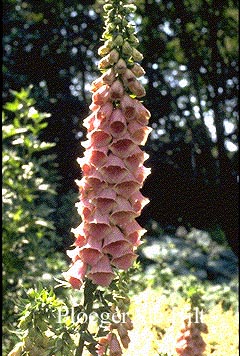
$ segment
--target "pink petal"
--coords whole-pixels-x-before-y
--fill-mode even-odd
[[[108,145],[111,141],[111,136],[108,132],[101,130],[95,130],[91,132],[88,137],[89,137],[91,144],[90,148],[91,147],[95,148],[102,147]]]
[[[148,111],[140,101],[136,100],[135,101],[137,114],[136,116],[136,120],[143,125],[148,125],[149,120],[151,116],[150,112]]]
[[[112,85],[112,84],[114,81],[116,77],[116,75],[113,68],[108,69],[102,76],[101,75],[103,81],[105,84]]]
[[[119,257],[114,258],[112,259],[111,264],[119,269],[127,270],[127,269],[131,267],[134,261],[135,259],[136,261],[137,255],[134,253],[127,253],[129,254],[125,254]]]
[[[89,199],[85,198],[84,198],[79,202],[74,205],[77,207],[78,214],[83,218],[81,219],[88,219],[92,212],[93,212],[94,208],[94,206],[90,203]]]
[[[76,236],[76,239],[74,243],[75,246],[81,247],[85,245],[86,241],[85,237],[79,234],[79,235]]]
[[[121,110],[119,109],[115,109],[112,113],[111,117],[110,118],[110,131],[113,137],[119,137],[123,136],[126,132],[127,131],[126,120]]]
[[[100,192],[99,192],[97,197],[95,198],[97,199],[99,198],[112,200],[115,201],[116,199],[116,193],[113,189],[109,188],[105,188],[107,189],[104,189]]]
[[[106,214],[104,215],[98,210],[97,210],[89,217],[88,222],[90,224],[104,224],[109,226],[109,218]]]
[[[75,247],[75,248],[71,250],[67,250],[66,252],[69,257],[71,258],[73,263],[77,261],[79,258],[79,252],[80,248],[79,247]]]
[[[96,92],[100,87],[104,85],[104,83],[102,77],[100,77],[98,78],[92,82],[90,90],[92,92]]]
[[[135,143],[138,145],[145,145],[146,142],[149,134],[152,130],[152,128],[145,126],[142,125],[134,120],[128,124],[128,131],[129,131],[134,142]]]
[[[122,350],[119,342],[115,334],[110,334],[111,336],[111,338],[109,338],[109,343],[110,355],[113,356],[121,356],[122,354]]]
[[[93,167],[90,165],[89,160],[85,157],[79,158],[78,156],[77,161],[80,166],[83,173],[83,175],[88,175],[93,171]]]
[[[96,92],[93,93],[92,97],[93,103],[97,105],[101,105],[105,104],[108,100],[110,95],[110,86],[108,85],[103,85],[103,86],[99,88]]]
[[[144,163],[144,161],[148,159],[149,157],[149,155],[141,150],[137,145],[136,147],[129,157],[125,158],[124,161],[126,165],[127,168],[131,171],[135,171],[138,167]]]
[[[121,98],[120,105],[121,110],[122,108],[123,113],[127,120],[132,120],[135,116],[136,112],[136,108],[135,101],[129,97],[130,96],[126,94]]]
[[[109,258],[105,255],[103,255],[96,265],[93,266],[91,270],[91,273],[101,272],[108,273],[112,273],[112,268],[110,264]]]
[[[97,112],[96,116],[99,121],[103,123],[104,123],[109,120],[110,117],[112,113],[113,109],[113,105],[112,103],[108,101],[102,106],[101,106]]]
[[[142,208],[150,202],[150,200],[146,197],[144,197],[140,191],[136,191],[136,192],[132,194],[132,195],[129,199],[132,205],[132,207],[138,215],[139,213],[140,215]]]
[[[139,246],[142,242],[140,240],[143,235],[148,231],[144,229],[136,222],[138,221],[134,220],[130,223],[132,224],[125,225],[123,228],[124,235],[125,235],[127,240],[135,246]]]
[[[84,263],[88,264],[91,266],[95,265],[99,260],[101,258],[102,254],[99,250],[92,248],[86,245],[84,248],[83,246],[79,253],[79,255],[81,259]]]
[[[118,254],[119,252],[121,256],[127,249],[131,249],[131,245],[124,237],[124,236],[119,229],[115,226],[113,226],[111,231],[109,235],[104,239],[103,250],[104,253],[108,253],[115,257],[117,251]]]
[[[100,106],[94,103],[91,103],[91,105],[89,107],[90,110],[95,112],[96,111],[98,110]]]
[[[117,100],[122,98],[120,97],[122,97],[124,93],[124,89],[122,84],[120,80],[115,80],[113,84],[111,85],[110,94],[112,100]]]
[[[137,182],[133,175],[129,173],[121,182],[117,183],[114,187],[114,189],[117,193],[125,198],[127,198],[130,196],[141,187],[141,186],[138,181]]]
[[[96,167],[98,168],[105,164],[107,160],[107,156],[108,148],[107,146],[103,146],[105,147],[92,148],[86,151],[87,153],[87,157],[90,163]]]
[[[114,242],[110,244],[105,247],[104,246],[103,252],[106,253],[107,253],[113,256],[113,258],[117,257],[116,254],[117,253],[118,255],[118,253],[122,254],[127,253],[125,252],[133,246],[126,240],[124,241],[120,241]]]
[[[107,161],[103,167],[100,170],[103,176],[108,183],[112,183],[113,184],[122,180],[127,174],[127,170],[122,160],[112,154],[110,154]]]
[[[112,144],[110,146],[112,153],[121,158],[126,158],[131,155],[131,154],[134,150],[136,147],[136,146],[129,135],[125,134],[122,138],[118,139],[114,139]]]
[[[102,191],[96,196],[95,196],[93,200],[96,205],[97,208],[104,214],[106,214],[110,212],[111,211],[116,198],[116,193],[113,189],[109,188],[107,188]]]
[[[127,83],[129,84],[127,85],[131,92],[136,95],[137,98],[140,98],[146,95],[146,92],[142,84],[137,80],[133,80]]]
[[[94,272],[96,273],[90,273],[88,274],[88,278],[91,279],[93,283],[101,286],[105,287],[109,286],[111,282],[112,282],[115,277],[114,273],[98,272]]]
[[[91,175],[87,177],[87,182],[90,187],[96,192],[105,188],[106,186],[106,182],[105,182],[103,177],[102,176],[99,172],[95,170],[95,171],[91,173]]]
[[[82,262],[81,260],[77,260],[70,268],[67,272],[63,273],[64,276],[67,281],[71,284],[73,288],[79,289],[81,286],[87,270],[87,265]]]
[[[116,198],[116,202],[112,213],[110,218],[113,224],[122,226],[123,225],[127,224],[137,216],[136,212],[133,210],[131,205],[127,199],[119,196]]]
[[[109,225],[102,223],[92,223],[90,224],[86,224],[86,228],[89,234],[93,237],[101,240],[105,238],[111,231],[111,229]]]
[[[103,255],[97,263],[93,266],[91,270],[88,274],[88,278],[92,280],[94,284],[98,284],[102,286],[108,286],[114,278],[115,276],[112,270],[109,259],[106,255]]]
[[[151,168],[143,167],[145,166],[140,166],[137,170],[137,171],[135,175],[136,178],[138,182],[142,185],[145,180],[147,177],[147,176],[151,174]]]
[[[83,120],[83,126],[87,128],[88,131],[92,131],[94,128],[95,113],[93,113],[91,114]]]

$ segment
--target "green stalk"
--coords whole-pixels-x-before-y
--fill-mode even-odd
[[[86,321],[81,325],[80,336],[79,343],[76,349],[75,356],[82,356],[85,344],[85,341],[83,336],[82,336],[85,331],[87,331],[89,323],[89,316],[93,310],[93,306],[95,297],[95,292],[97,288],[97,285],[95,285],[88,279],[87,278],[84,288],[84,309],[87,315],[88,316]]]

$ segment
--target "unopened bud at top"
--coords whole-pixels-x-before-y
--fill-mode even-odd
[[[144,75],[145,74],[145,70],[137,63],[135,63],[133,67],[132,66],[131,70],[137,78],[138,78]]]
[[[118,36],[114,39],[114,43],[113,41],[115,47],[122,46],[123,44],[123,40],[124,42],[123,37],[123,36],[119,34],[120,35],[116,35]]]
[[[135,12],[137,8],[134,4],[130,4],[128,5],[124,5],[123,7],[127,12],[132,13],[130,12]]]
[[[120,58],[118,62],[116,64],[114,68],[116,73],[121,74],[122,74],[127,70],[127,66],[125,61],[121,58]]]
[[[134,34],[131,34],[129,38],[129,40],[133,46],[134,44],[135,46],[139,44],[139,40],[138,39]]]
[[[122,48],[124,54],[131,56],[133,51],[133,49],[129,43],[128,41],[125,41]]]
[[[119,58],[119,54],[117,50],[113,49],[109,54],[101,59],[98,65],[99,69],[104,69],[110,66],[111,65],[115,64],[118,60]]]
[[[135,62],[136,61],[141,61],[143,58],[143,56],[141,52],[140,52],[135,48],[133,48],[132,51],[132,56]]]

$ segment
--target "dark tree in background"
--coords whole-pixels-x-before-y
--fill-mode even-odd
[[[233,250],[237,250],[238,230],[238,166],[237,133],[238,53],[238,1],[194,0],[180,0],[176,1],[162,0],[139,0],[134,3],[139,7],[135,18],[141,50],[144,54],[143,66],[146,70],[145,80],[148,97],[143,101],[152,113],[151,124],[154,129],[148,143],[147,150],[151,157],[148,162],[152,169],[152,174],[147,180],[144,187],[144,194],[150,197],[151,203],[145,210],[140,221],[143,225],[151,218],[157,220],[163,227],[170,224],[212,229],[217,226],[223,229]],[[58,158],[59,169],[62,179],[59,189],[59,199],[70,190],[76,190],[74,179],[79,178],[80,171],[75,159],[82,154],[81,141],[85,132],[81,124],[88,111],[90,100],[88,85],[96,76],[97,39],[101,38],[102,26],[101,10],[103,2],[67,0],[3,0],[3,102],[9,100],[9,89],[18,90],[31,84],[35,85],[33,92],[39,110],[52,113],[48,127],[45,132],[46,140],[56,142],[55,152]]]

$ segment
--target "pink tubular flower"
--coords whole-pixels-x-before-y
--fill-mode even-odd
[[[115,276],[113,272],[111,267],[110,262],[107,256],[102,256],[102,258],[93,266],[91,270],[88,274],[88,278],[92,280],[94,284],[98,284],[102,286],[108,286],[114,278]]]
[[[127,270],[137,258],[136,249],[141,243],[141,239],[146,231],[137,223],[136,218],[140,216],[142,210],[149,201],[140,191],[146,178],[150,173],[150,168],[144,167],[144,162],[148,159],[148,155],[139,146],[144,146],[152,129],[147,126],[150,118],[150,113],[137,98],[142,98],[145,94],[145,90],[138,78],[145,73],[140,64],[134,62],[142,59],[142,55],[128,39],[124,38],[125,32],[121,34],[113,33],[112,40],[103,45],[98,52],[101,58],[98,65],[102,75],[91,83],[92,102],[89,108],[91,112],[88,117],[84,119],[83,124],[87,130],[86,141],[80,142],[85,150],[83,157],[78,160],[82,173],[82,179],[76,182],[79,188],[80,199],[76,206],[82,222],[73,232],[76,238],[73,250],[67,252],[72,261],[70,268],[65,274],[66,279],[76,288],[80,288],[85,277],[91,279],[93,283],[103,286],[108,286],[114,278],[116,269]],[[116,337],[113,333],[111,340],[110,355],[122,355],[117,346]],[[120,335],[123,346],[127,347],[129,340],[127,333]],[[115,353],[113,345],[118,349]]]
[[[200,324],[193,323],[189,323],[188,319],[184,320],[184,325],[181,329],[179,336],[178,336],[175,349],[178,355],[183,356],[203,356],[203,354],[205,350],[206,345],[201,335],[201,332],[207,333],[208,332],[207,325],[202,323]]]
[[[114,333],[110,333],[112,334],[109,334],[109,344],[110,352],[110,356],[121,356],[122,354],[122,350],[119,342],[116,335]]]
[[[87,265],[85,264],[80,260],[76,260],[72,265],[68,271],[64,273],[64,276],[67,281],[71,284],[73,288],[78,289],[82,286],[83,282],[87,269]]]

